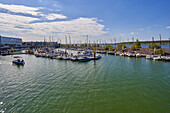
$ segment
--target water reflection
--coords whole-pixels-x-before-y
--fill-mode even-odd
[[[24,68],[24,65],[22,64],[16,64],[12,63],[13,66],[15,66],[20,69],[20,68]]]

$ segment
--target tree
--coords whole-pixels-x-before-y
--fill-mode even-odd
[[[22,45],[27,45],[27,42],[23,42]]]
[[[108,48],[106,44],[103,48],[105,50],[109,49]]]
[[[124,50],[126,47],[124,43],[122,46],[122,50]]]
[[[149,48],[152,49],[157,48],[155,49],[160,49],[161,47],[160,46],[156,44],[149,45]]]
[[[118,44],[116,48],[116,50],[121,50],[122,44]]]
[[[96,44],[93,44],[92,47],[96,47]]]
[[[164,54],[164,51],[161,47],[160,49],[156,49],[156,53],[158,54],[162,54],[160,55]]]
[[[137,38],[135,45],[136,48],[141,48],[141,45],[139,41],[138,40]]]

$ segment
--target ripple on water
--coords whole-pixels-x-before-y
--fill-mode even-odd
[[[0,58],[0,69],[2,73],[0,73],[0,100],[4,104],[0,105],[5,112],[74,112],[151,112],[164,112],[169,110],[167,97],[169,97],[169,76],[170,70],[166,70],[170,65],[169,63],[154,63],[143,58],[139,59],[122,57],[116,56],[102,55],[102,59],[96,61],[92,61],[84,63],[74,62],[61,60],[41,58],[37,58],[32,55],[21,55],[27,63],[22,67],[17,67],[10,64],[4,64],[1,62],[10,62],[11,57],[6,57]]]

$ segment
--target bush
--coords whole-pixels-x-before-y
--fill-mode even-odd
[[[135,45],[134,45],[130,47],[130,50],[134,51],[135,49],[136,51]]]

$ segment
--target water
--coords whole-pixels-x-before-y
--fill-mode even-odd
[[[170,49],[170,45],[166,44],[168,45],[160,45],[161,48]],[[147,44],[141,44],[141,48],[149,48],[149,45]],[[132,44],[125,44],[126,47],[130,48],[130,47],[134,45]],[[115,45],[110,45],[113,47],[117,47],[117,44],[113,44]],[[106,45],[104,44],[99,45],[103,47]]]
[[[25,66],[15,66],[11,64],[12,56],[0,56],[0,111],[20,113],[32,112],[39,113],[52,113],[54,112],[59,113],[63,112],[76,113],[123,113],[166,113],[170,112],[169,106],[170,104],[170,63],[166,62],[147,60],[143,58],[132,58],[116,56],[102,55],[102,59],[96,61],[92,61],[84,63],[60,60],[54,59],[55,60],[44,58],[37,58],[32,55],[21,55],[26,62]]]

